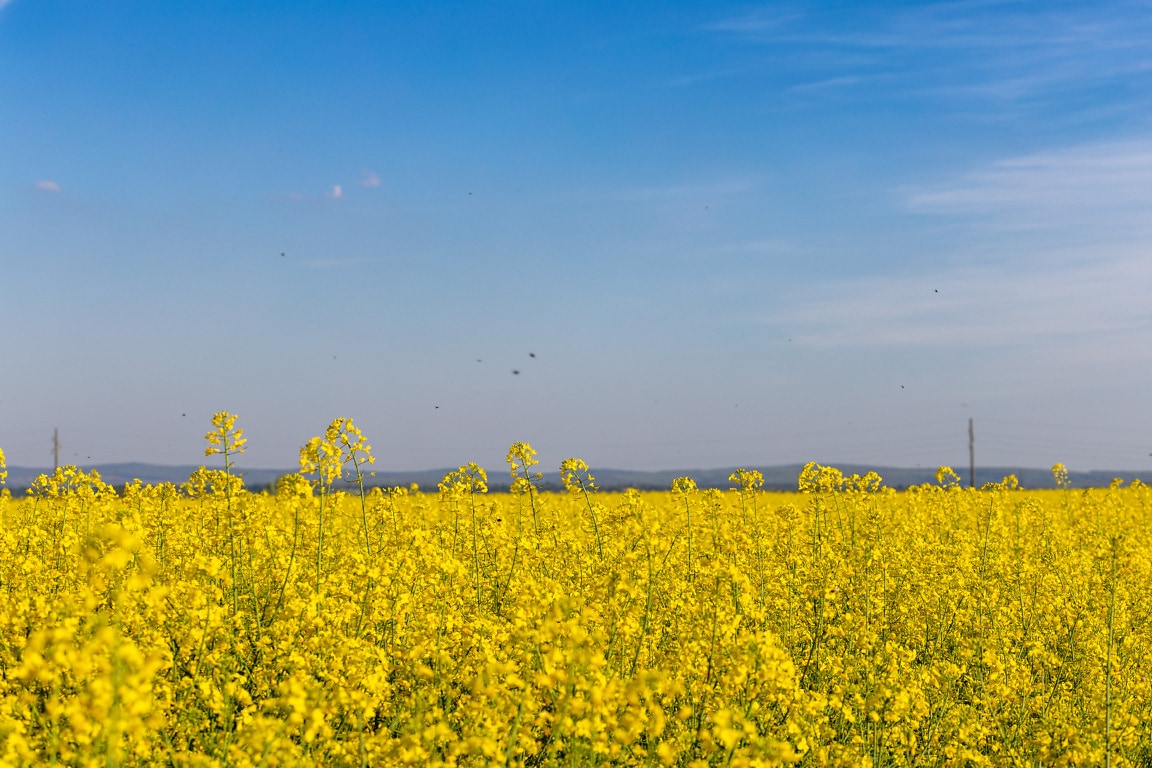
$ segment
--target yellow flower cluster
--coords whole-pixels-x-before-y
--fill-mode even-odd
[[[1152,490],[1140,484],[1087,491],[1022,491],[1012,479],[977,490],[961,488],[949,470],[934,484],[895,493],[874,476],[845,476],[833,467],[806,466],[795,493],[765,492],[759,472],[738,470],[729,491],[702,489],[685,477],[665,492],[599,492],[583,460],[562,462],[563,494],[539,490],[534,450],[519,442],[508,453],[516,494],[488,493],[486,471],[471,463],[446,476],[438,494],[364,487],[359,470],[371,450],[349,420],[339,420],[301,451],[301,470],[266,493],[247,492],[231,470],[200,469],[184,486],[131,484],[116,492],[93,473],[68,466],[37,480],[29,497],[0,499],[0,765],[257,765],[1022,766],[1148,765],[1152,751],[1152,638],[1147,591],[1152,581]],[[241,433],[224,413],[207,439],[222,454],[242,451]]]

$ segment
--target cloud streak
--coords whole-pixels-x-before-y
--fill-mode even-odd
[[[61,191],[60,185],[54,181],[48,180],[40,180],[35,184],[36,189],[46,192],[57,193]],[[0,0],[0,7],[2,7],[3,0]]]
[[[1093,231],[1113,241],[1120,237],[1137,242],[1152,233],[1152,140],[1086,145],[1030,154],[1006,159],[968,173],[953,181],[910,191],[907,197],[908,209],[920,213],[990,217],[1009,228]]]
[[[705,31],[719,37],[778,50],[803,83],[866,86],[874,76],[892,77],[911,96],[964,97],[1002,101],[1062,95],[1070,88],[1096,88],[1105,83],[1133,79],[1143,83],[1152,68],[1152,5],[1128,2],[1063,4],[1056,6],[1014,2],[954,2],[876,9],[865,6],[854,11],[805,9],[804,13],[782,13],[774,8],[719,20],[705,27]]]
[[[957,268],[927,276],[874,277],[820,286],[821,299],[793,303],[761,320],[786,330],[795,343],[824,348],[851,347],[954,347],[1009,348],[1033,345],[1058,349],[1074,344],[1102,357],[1148,358],[1140,349],[1152,349],[1152,308],[1145,299],[1152,289],[1152,273],[1142,260],[1112,253],[1112,258],[1098,264],[1044,269],[1042,264],[1023,270],[1008,265],[970,269]]]
[[[1084,359],[1152,362],[1152,231],[1152,140],[1081,145],[1006,158],[937,184],[905,192],[905,209],[916,215],[933,215],[951,221],[946,231],[965,240],[960,246],[940,242],[940,250],[951,249],[956,256],[944,266],[923,265],[914,272],[825,280],[809,294],[819,298],[784,300],[780,310],[761,317],[763,323],[785,329],[796,342],[826,349],[856,346],[887,348],[955,347],[1072,349]]]
[[[737,178],[713,182],[678,184],[658,186],[620,188],[609,193],[609,197],[623,201],[639,203],[661,203],[730,198],[748,193],[757,187],[757,182],[749,178]]]

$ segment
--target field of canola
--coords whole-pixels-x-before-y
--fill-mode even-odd
[[[735,472],[729,491],[701,490],[685,477],[666,492],[599,492],[581,460],[563,462],[566,493],[540,493],[531,446],[517,442],[509,451],[512,493],[488,494],[484,470],[471,464],[446,477],[438,492],[363,489],[372,451],[350,420],[339,420],[301,449],[301,473],[282,479],[275,494],[245,492],[232,466],[245,441],[232,415],[216,414],[207,451],[223,469],[201,469],[184,485],[108,487],[96,475],[68,466],[38,480],[28,498],[0,498],[0,765],[795,765],[809,766],[1152,765],[1152,489],[1138,484],[1086,491],[1025,491],[1011,480],[973,491],[943,468],[937,484],[895,493],[874,475],[845,477],[835,469],[808,465],[792,494],[763,492],[756,472]]]

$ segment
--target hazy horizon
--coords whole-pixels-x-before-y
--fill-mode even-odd
[[[975,419],[977,465],[1144,471],[1152,466],[1152,5],[1137,2],[711,3],[384,5],[372,2],[176,4],[10,0],[0,2],[0,315],[7,337],[0,388],[0,446],[13,466],[51,465],[53,429],[60,428],[60,462],[82,465],[129,461],[200,465],[213,411],[233,411],[250,441],[243,465],[294,467],[299,447],[336,417],[352,417],[372,444],[379,466],[411,471],[475,461],[497,471],[511,442],[531,442],[547,470],[572,455],[596,465],[640,470],[805,463],[967,467],[967,419]]]
[[[679,466],[648,469],[601,465],[589,467],[591,472],[602,472],[648,474],[729,472],[739,468],[754,470],[778,470],[803,468],[809,461],[767,465],[744,463],[715,466]],[[886,465],[869,462],[829,462],[810,460],[818,465],[836,468],[848,472],[861,470],[924,471],[935,472],[945,465],[967,479],[970,468],[968,464],[936,465]],[[185,464],[161,464],[145,461],[107,462],[74,465],[81,469],[144,467],[160,470],[173,469],[183,470],[204,467],[211,469],[223,469],[223,462],[206,459],[204,461]],[[365,468],[366,473],[404,475],[453,471],[458,468],[455,464],[408,469],[396,469],[372,464]],[[253,472],[298,472],[298,466],[256,466],[245,461],[242,454],[233,465],[237,473]],[[977,465],[976,470],[981,473],[1018,470],[1033,472],[1051,473],[1052,466],[1002,465]],[[1137,473],[1142,476],[1152,473],[1152,469],[1123,470],[1105,467],[1069,468],[1072,474],[1090,474],[1116,471]],[[482,466],[490,478],[502,479],[509,475],[507,464]],[[8,465],[9,470],[52,472],[52,463],[45,465]],[[548,476],[560,477],[558,467],[541,464],[532,468]],[[59,466],[68,466],[64,461]]]

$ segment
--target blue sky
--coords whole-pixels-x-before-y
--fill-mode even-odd
[[[968,418],[975,420],[979,464],[1129,470],[1152,469],[1152,6],[1146,2],[745,3],[603,3],[155,2],[151,0],[0,0],[0,319],[6,338],[0,381],[0,444],[12,465],[49,464],[52,428],[60,428],[63,462],[200,463],[211,412],[234,411],[250,440],[242,466],[294,466],[298,447],[336,416],[353,416],[385,469],[424,469],[477,461],[500,473],[509,442],[532,442],[546,468],[573,454],[598,467],[665,469],[802,462],[966,466]]]

